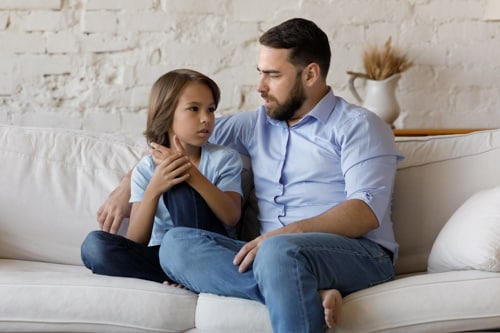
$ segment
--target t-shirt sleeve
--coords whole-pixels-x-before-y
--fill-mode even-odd
[[[225,149],[223,158],[220,161],[219,165],[220,171],[216,180],[214,183],[219,189],[225,192],[234,192],[238,193],[242,196],[241,178],[242,166],[242,161],[239,153],[232,149]]]
[[[131,180],[131,194],[129,202],[132,203],[137,202],[141,202],[144,195],[145,190],[151,178],[154,171],[154,163],[150,155],[149,155],[142,158],[132,171]]]

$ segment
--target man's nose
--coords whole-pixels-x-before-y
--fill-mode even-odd
[[[266,84],[265,77],[262,75],[261,75],[258,81],[257,88],[257,90],[259,93],[266,92],[268,87],[267,86],[267,82]]]

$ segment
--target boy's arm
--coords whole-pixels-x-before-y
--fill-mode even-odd
[[[215,185],[208,180],[205,176],[200,173],[198,169],[193,167],[189,170],[190,176],[186,181],[189,185],[201,195],[211,209],[221,222],[228,226],[235,226],[241,217],[241,197],[239,193],[235,192],[225,192],[221,190]]]
[[[118,233],[121,225],[124,218],[130,217],[132,205],[129,203],[131,191],[131,177],[134,166],[122,179],[117,187],[110,193],[108,197],[97,211],[97,220],[101,230],[114,234]],[[169,154],[170,150],[164,146],[160,153],[149,145],[148,150],[149,153],[157,152],[156,153],[155,163],[160,164]]]
[[[140,201],[136,201],[136,195],[131,196],[133,201],[130,219],[126,237],[137,243],[146,244],[149,242],[153,227],[155,214],[157,210],[160,197],[174,186],[187,180],[189,175],[186,171],[191,168],[188,158],[180,154],[172,154],[156,166],[152,175],[147,184]],[[141,173],[141,168],[139,163],[137,171],[137,178]],[[136,179],[135,172],[132,176],[132,180],[135,185]]]

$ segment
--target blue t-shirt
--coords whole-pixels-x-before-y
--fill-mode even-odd
[[[233,149],[213,144],[208,143],[201,148],[201,159],[199,165],[199,170],[205,177],[222,191],[227,192],[235,192],[242,195],[241,182],[242,161],[238,152]],[[130,203],[142,201],[146,187],[147,187],[156,167],[151,155],[142,158],[133,170],[131,178],[131,192]],[[149,246],[159,245],[168,229],[173,228],[173,223],[163,200],[159,199],[158,206],[155,216],[152,233]]]
[[[305,117],[289,128],[286,122],[272,119],[268,116],[265,107],[261,106],[254,112],[243,112],[227,117],[217,119],[212,141],[233,148],[250,157],[254,178],[255,192],[258,202],[261,233],[265,233],[294,222],[319,215],[327,210],[348,199],[360,199],[367,203],[378,219],[380,226],[364,236],[392,251],[396,255],[398,246],[394,237],[390,215],[390,205],[397,161],[403,157],[396,149],[392,130],[387,124],[373,113],[362,108],[348,103],[341,98],[335,96],[331,90]]]

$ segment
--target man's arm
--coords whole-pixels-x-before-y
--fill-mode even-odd
[[[239,266],[239,271],[244,272],[252,263],[262,242],[268,238],[282,233],[296,233],[319,232],[336,234],[354,238],[362,236],[378,227],[390,206],[392,191],[396,172],[397,156],[382,156],[355,165],[345,174],[347,186],[348,198],[317,216],[291,223],[281,228],[260,236],[245,245],[235,257],[233,263]]]
[[[244,272],[252,263],[262,242],[267,239],[278,234],[318,232],[337,234],[355,238],[361,236],[378,227],[379,223],[375,215],[369,206],[364,201],[357,199],[351,199],[345,201],[317,216],[289,224],[283,227],[259,236],[255,239],[244,245],[234,259],[233,263],[239,266],[239,271]]]
[[[97,215],[97,219],[100,226],[101,230],[115,234],[117,233],[122,223],[123,219],[130,216],[131,206],[129,202],[130,196],[130,181],[132,170],[130,170],[122,179],[120,183],[115,190],[111,193],[103,204],[98,210]]]

